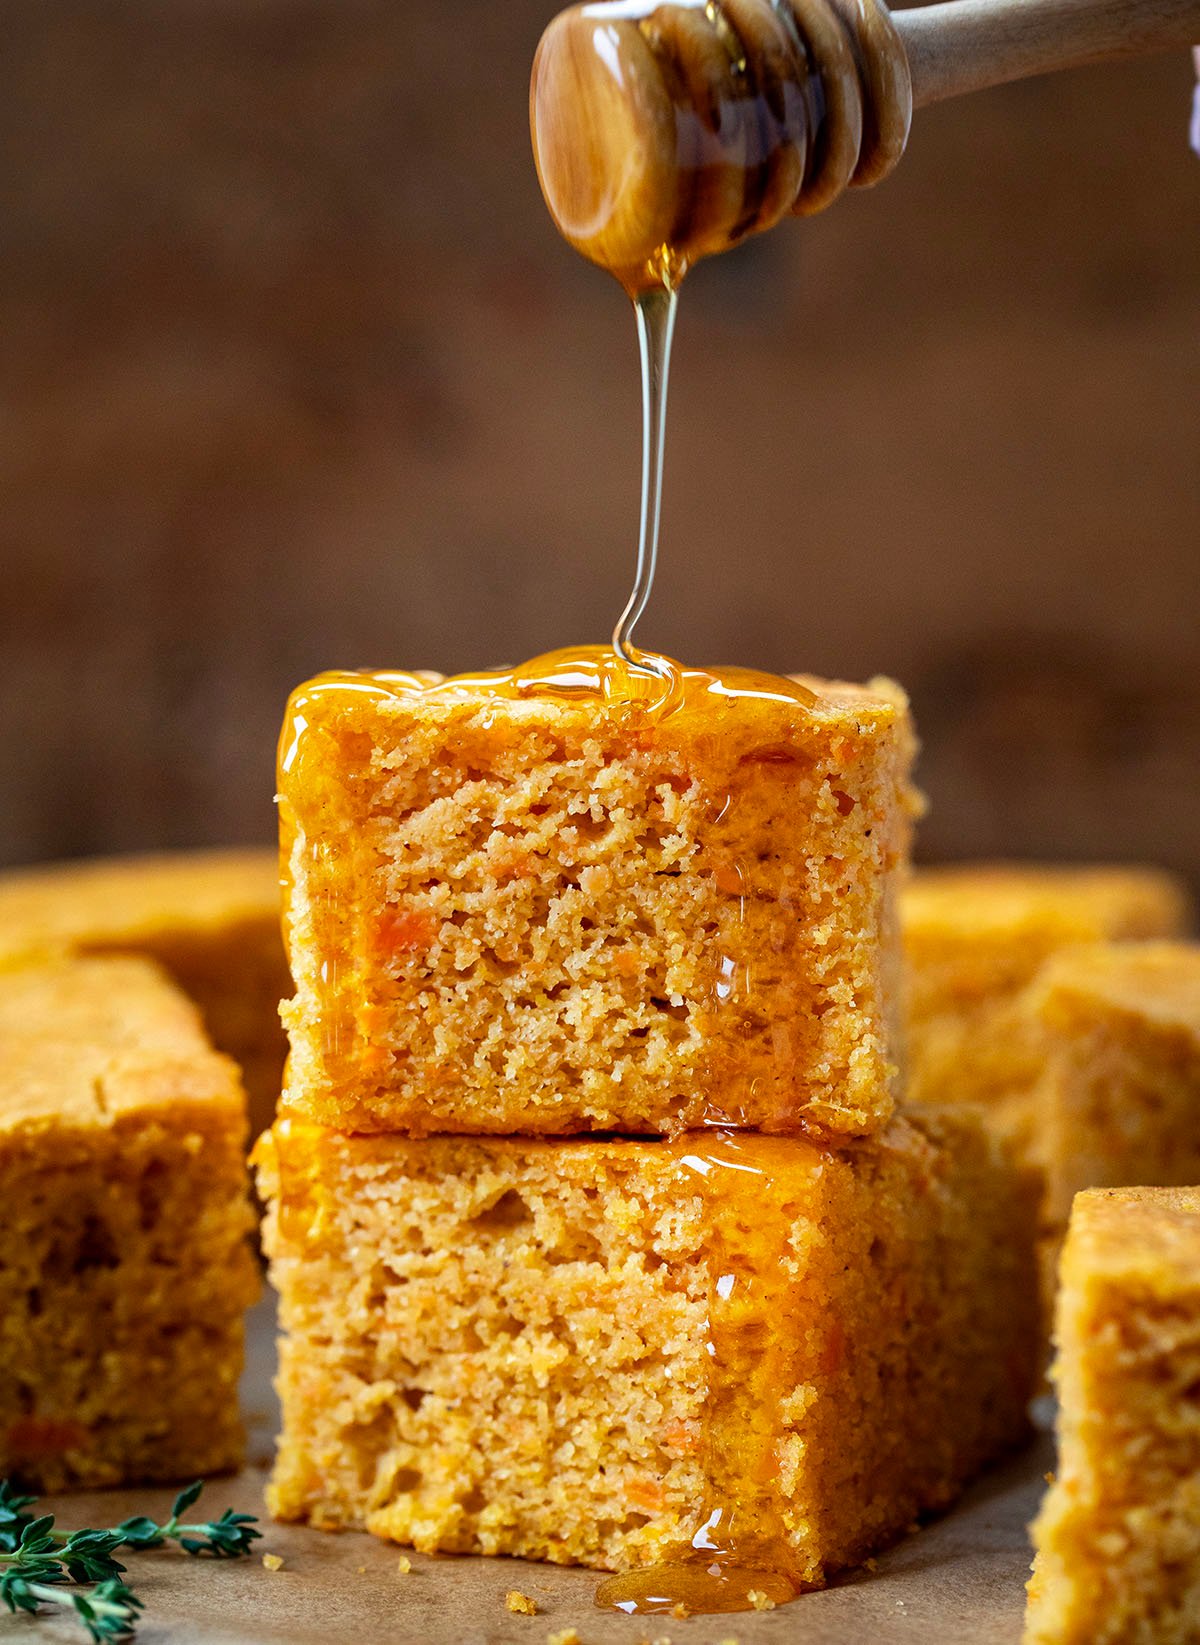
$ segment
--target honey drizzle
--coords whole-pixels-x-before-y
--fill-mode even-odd
[[[706,1493],[691,1533],[667,1549],[658,1564],[605,1578],[596,1589],[595,1605],[632,1614],[737,1612],[765,1608],[791,1600],[809,1586],[787,1536],[777,1445],[784,1428],[781,1402],[795,1375],[793,1334],[781,1328],[793,1311],[792,1282],[775,1238],[780,1219],[764,1201],[787,1204],[786,1175],[812,1168],[809,1150],[781,1139],[725,1132],[681,1138],[666,1144],[677,1160],[684,1192],[700,1192],[703,1205],[702,1245],[707,1269],[706,1341],[707,1385],[702,1412],[702,1463]]]
[[[635,584],[615,628],[612,642],[614,651],[623,656],[632,667],[660,672],[663,660],[652,653],[641,653],[633,643],[634,630],[649,601],[657,564],[661,510],[666,411],[670,361],[678,294],[672,286],[665,284],[634,296],[641,372],[643,436],[639,532]]]

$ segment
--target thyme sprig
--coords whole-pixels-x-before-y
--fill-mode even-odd
[[[132,1633],[141,1602],[122,1580],[124,1568],[113,1556],[120,1539],[114,1532],[86,1529],[64,1537],[54,1532],[54,1515],[30,1516],[23,1511],[33,1499],[15,1497],[6,1484],[0,1507],[9,1513],[0,1530],[5,1545],[0,1550],[0,1598],[10,1611],[36,1612],[45,1603],[73,1611],[94,1642],[126,1638]]]
[[[196,1502],[203,1488],[203,1481],[196,1481],[179,1493],[174,1502],[170,1518],[161,1524],[145,1516],[134,1516],[114,1527],[112,1533],[119,1539],[114,1545],[139,1550],[158,1547],[169,1541],[175,1541],[191,1556],[209,1553],[218,1558],[235,1558],[249,1553],[253,1542],[261,1537],[255,1516],[226,1509],[218,1520],[181,1524],[181,1515]]]
[[[66,1535],[55,1530],[55,1516],[28,1513],[37,1499],[19,1493],[9,1480],[0,1480],[0,1599],[10,1612],[36,1613],[46,1605],[73,1612],[93,1642],[128,1640],[133,1635],[143,1603],[124,1580],[125,1568],[115,1557],[117,1549],[147,1550],[174,1541],[189,1555],[209,1554],[222,1559],[249,1554],[253,1542],[261,1536],[254,1516],[226,1509],[219,1519],[185,1524],[180,1517],[198,1500],[204,1482],[196,1481],[177,1495],[169,1518],[162,1524],[146,1516],[134,1516],[110,1528],[81,1530]]]

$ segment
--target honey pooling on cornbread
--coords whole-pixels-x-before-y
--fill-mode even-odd
[[[265,1237],[281,1302],[283,1435],[270,1493],[272,1512],[328,1528],[356,1526],[427,1551],[510,1554],[609,1569],[656,1567],[613,1597],[649,1609],[655,1593],[695,1610],[744,1608],[752,1591],[782,1599],[863,1558],[926,1509],[944,1505],[973,1472],[1024,1434],[1036,1328],[1027,1193],[971,1115],[895,1122],[879,1137],[837,1150],[799,1139],[712,1134],[675,1140],[350,1136],[286,1119],[259,1146],[260,1187],[269,1205]]]
[[[706,1123],[859,1135],[877,1130],[892,1110],[886,983],[896,959],[892,888],[908,842],[910,729],[899,689],[794,681],[744,670],[641,669],[600,648],[552,654],[516,671],[449,678],[400,673],[325,674],[293,694],[282,740],[279,781],[286,875],[285,920],[297,995],[285,1009],[293,1045],[284,1107],[341,1129],[557,1134],[598,1130],[667,1133]]]

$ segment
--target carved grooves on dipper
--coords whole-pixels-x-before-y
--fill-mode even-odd
[[[649,10],[638,21],[678,115],[684,185],[670,242],[689,262],[772,226],[788,211],[807,216],[825,208],[849,186],[869,186],[887,175],[903,153],[911,119],[911,83],[904,48],[885,8],[873,0],[711,0],[703,8],[665,4]]]

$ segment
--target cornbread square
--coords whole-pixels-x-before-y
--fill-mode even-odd
[[[207,1045],[194,1008],[151,963],[134,958],[66,959],[0,972],[0,1476],[14,1474],[42,1489],[193,1476],[236,1466],[243,1448],[236,1393],[243,1346],[243,1312],[258,1290],[245,1164],[245,1100],[234,1066]]]
[[[256,1147],[272,1278],[280,1295],[282,1431],[269,1501],[273,1514],[325,1528],[358,1527],[419,1549],[518,1555],[607,1569],[647,1565],[734,1514],[742,1537],[785,1558],[799,1587],[862,1559],[923,1511],[947,1504],[972,1473],[1023,1437],[1038,1340],[1028,1186],[969,1112],[894,1122],[879,1136],[833,1152],[804,1139],[706,1131],[668,1140],[347,1136],[285,1118]]]
[[[893,1110],[889,988],[899,971],[893,890],[909,836],[911,731],[899,688],[808,684],[737,670],[680,670],[670,703],[584,689],[515,688],[490,676],[324,675],[293,694],[282,741],[279,779],[285,872],[285,927],[297,993],[284,1012],[292,1044],[284,1109],[341,1130],[497,1134],[612,1131],[667,1135],[701,1123],[845,1134],[877,1131]],[[569,664],[552,657],[544,667],[570,679]]]
[[[1014,864],[979,864],[918,870],[903,890],[900,906],[908,978],[906,1060],[909,1096],[916,1103],[971,1102],[987,1106],[993,1124],[1033,1155],[1038,1152],[1037,1119],[1032,1092],[1042,1066],[1042,1042],[1029,1003],[1029,989],[1047,958],[1079,942],[1179,937],[1190,926],[1191,908],[1183,883],[1166,872],[1144,867],[1062,866]]]
[[[1076,1197],[1062,1259],[1056,1323],[1059,1445],[1059,1469],[1033,1528],[1035,1552],[1024,1634],[1026,1645],[1189,1645],[1200,1639],[1200,1188],[1127,1188],[1086,1191]]]
[[[159,962],[199,1007],[214,1045],[238,1061],[248,1093],[252,1136],[271,1123],[280,1091],[286,1042],[279,1019],[279,1002],[292,991],[280,931],[278,854],[265,850],[213,850],[88,860],[13,871],[0,876],[0,967],[66,954],[141,953]]]
[[[1090,946],[1061,955],[1047,966],[1036,988],[1033,1003],[1045,1036],[1045,1069],[1036,1095],[1045,1142],[1046,1219],[1051,1229],[1064,1229],[1077,1190],[1134,1183],[1158,1187],[1200,1183],[1200,945],[1150,943]]]

